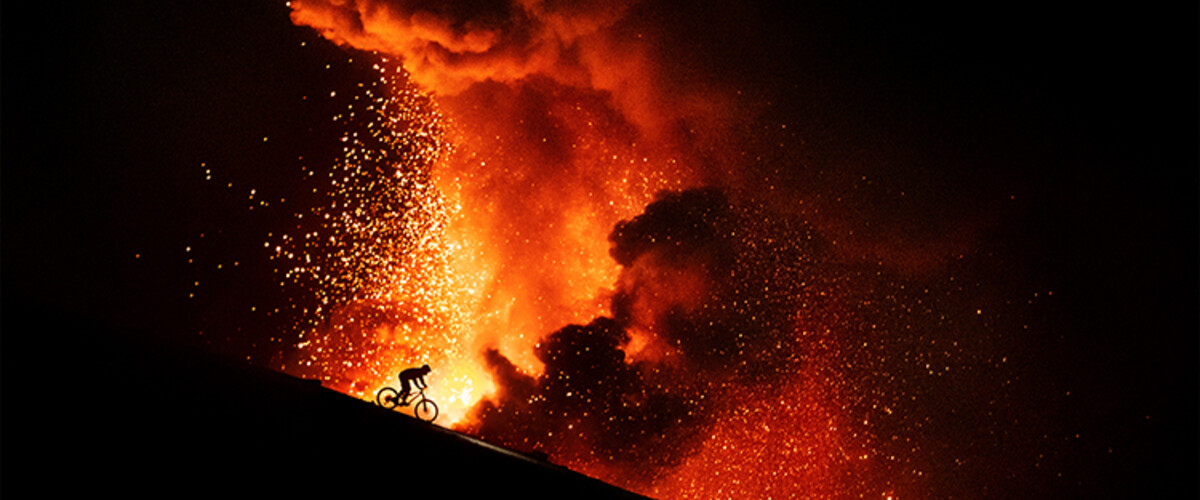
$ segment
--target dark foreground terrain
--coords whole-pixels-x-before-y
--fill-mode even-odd
[[[24,492],[83,494],[106,492],[137,495],[260,494],[275,498],[336,495],[340,498],[437,496],[443,498],[503,497],[548,498],[641,498],[622,490],[546,462],[513,453],[321,387],[317,382],[303,380],[155,340],[106,331],[78,317],[66,317],[55,312],[6,304],[3,325],[2,487],[3,497]]]

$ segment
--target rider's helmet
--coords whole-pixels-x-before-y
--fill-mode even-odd
[[[428,373],[429,371],[430,373],[431,369],[428,364],[424,364],[422,367],[422,370]]]

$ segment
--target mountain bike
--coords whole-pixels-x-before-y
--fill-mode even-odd
[[[408,402],[413,408],[413,415],[420,420],[427,422],[432,422],[437,418],[439,411],[436,404],[425,396],[423,388],[418,388],[417,394],[409,396]],[[384,387],[377,392],[376,401],[378,405],[388,409],[396,409],[401,408],[399,396],[399,391],[391,387]]]

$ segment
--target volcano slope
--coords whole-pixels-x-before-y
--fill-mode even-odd
[[[256,367],[152,336],[118,333],[61,311],[6,303],[4,318],[3,371],[3,491],[40,491],[69,493],[116,492],[143,495],[177,492],[288,495],[422,496],[463,498],[520,495],[527,498],[643,498],[531,456],[522,455],[322,387],[319,383]]]

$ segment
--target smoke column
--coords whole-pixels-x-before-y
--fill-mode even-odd
[[[714,61],[737,59],[736,51],[700,31],[737,32],[721,20],[743,15],[734,8],[631,2],[461,2],[296,0],[290,3],[294,23],[314,28],[331,41],[402,66],[380,81],[390,94],[378,123],[397,140],[379,147],[414,152],[398,196],[363,191],[368,214],[350,226],[370,226],[384,214],[400,214],[412,231],[366,243],[412,266],[382,274],[378,293],[343,302],[308,347],[322,377],[344,391],[367,396],[406,363],[429,361],[453,394],[451,423],[461,430],[641,492],[659,497],[905,496],[925,490],[926,461],[916,440],[901,430],[915,425],[894,382],[915,365],[934,375],[957,361],[928,356],[926,346],[900,346],[880,333],[955,321],[927,306],[948,289],[930,286],[914,293],[877,266],[846,262],[839,219],[774,189],[771,162],[794,150],[774,142],[795,132],[762,129],[764,109],[739,96],[741,76],[720,74]],[[917,251],[892,261],[922,263],[963,245],[940,245],[951,250]],[[347,152],[357,173],[370,145]],[[388,119],[398,106],[411,119]]]
[[[608,307],[597,295],[611,286],[619,270],[608,257],[605,236],[617,221],[635,215],[657,192],[710,184],[728,175],[729,166],[720,160],[729,150],[719,147],[732,120],[720,93],[706,86],[705,78],[675,82],[661,71],[664,54],[656,50],[665,11],[650,5],[601,2],[561,5],[537,2],[501,3],[484,7],[468,2],[290,2],[295,23],[314,27],[332,42],[397,58],[413,84],[436,99],[440,111],[454,124],[445,131],[445,141],[458,149],[429,173],[450,210],[445,238],[461,248],[450,264],[472,284],[469,315],[478,345],[495,344],[529,371],[540,369],[529,348],[538,336],[571,322],[585,322]]]
[[[704,446],[711,443],[754,450],[753,441],[773,434],[779,440],[771,447],[794,452],[817,445],[853,449],[865,445],[826,427],[842,418],[834,413],[840,387],[827,370],[837,343],[821,326],[830,322],[818,316],[843,308],[831,292],[837,285],[825,280],[834,272],[821,264],[822,244],[807,227],[778,222],[762,209],[733,202],[723,191],[709,188],[664,194],[635,218],[619,223],[609,237],[612,256],[622,267],[611,302],[612,316],[599,316],[586,325],[569,325],[541,340],[534,349],[546,370],[537,378],[518,373],[507,359],[491,350],[487,360],[502,390],[477,407],[463,430],[515,448],[545,453],[575,469],[658,496],[722,491],[707,481],[747,480],[747,486],[726,491],[786,494],[799,483],[811,494],[834,483],[819,476],[841,469],[866,473],[870,467],[852,463],[828,464],[829,456],[754,458],[739,464],[718,464]],[[774,481],[765,481],[749,468],[780,467]],[[666,475],[686,484],[660,485]],[[758,437],[743,441],[743,433]]]

